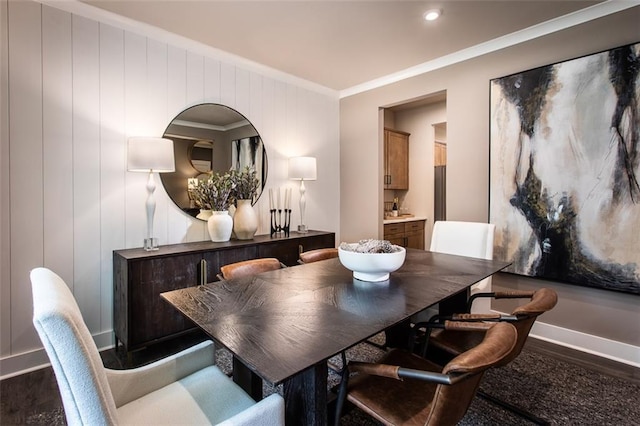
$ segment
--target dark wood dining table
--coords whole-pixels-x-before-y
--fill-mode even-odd
[[[464,311],[470,286],[508,266],[507,262],[479,259],[408,249],[402,268],[390,274],[389,280],[376,283],[356,280],[337,258],[263,273],[254,276],[233,279],[162,293],[162,297],[191,320],[218,344],[233,353],[233,378],[256,400],[262,399],[262,379],[274,385],[282,383],[285,402],[285,418],[288,425],[327,425],[327,359],[383,331],[407,321],[413,315],[438,303],[441,313]]]

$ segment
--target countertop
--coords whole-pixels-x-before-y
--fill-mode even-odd
[[[383,224],[387,224],[404,222],[417,221],[427,220],[428,218],[425,216],[419,216],[407,215],[409,216],[387,217],[383,220]]]

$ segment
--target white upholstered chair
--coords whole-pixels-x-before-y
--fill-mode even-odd
[[[128,370],[112,370],[104,367],[100,355],[73,296],[66,284],[58,275],[46,268],[36,268],[31,273],[34,308],[33,322],[52,364],[60,390],[68,425],[82,425],[151,424],[155,425],[184,424],[263,425],[284,425],[284,400],[279,394],[273,394],[257,403],[237,385],[215,366],[215,354],[212,341],[205,342],[148,365]]]
[[[463,256],[487,259],[493,259],[493,250],[495,225],[488,223],[467,222],[455,221],[436,221],[433,228],[430,249],[430,251]],[[477,313],[490,311],[490,302],[489,298],[482,298],[477,300],[473,303],[472,312]],[[491,276],[472,286],[471,289],[471,294],[491,291]]]

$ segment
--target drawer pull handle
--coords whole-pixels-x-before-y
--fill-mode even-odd
[[[203,285],[207,283],[207,262],[205,259],[201,259],[200,264],[200,285]]]

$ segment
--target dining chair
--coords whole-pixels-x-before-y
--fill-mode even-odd
[[[488,223],[453,221],[436,221],[433,227],[430,247],[430,251],[441,253],[486,259],[493,259],[493,249],[495,225]],[[491,276],[471,286],[471,295],[477,293],[491,291]],[[473,312],[486,312],[490,310],[490,300],[485,300],[473,305]]]
[[[66,283],[56,274],[47,268],[34,268],[30,275],[33,297],[33,322],[52,365],[62,398],[67,425],[92,425],[143,424],[166,425],[176,424],[265,425],[284,425],[284,400],[279,394],[273,394],[257,403],[215,365],[214,342],[206,341],[173,355],[144,366],[127,370],[114,370],[105,368],[96,345],[83,319],[78,305]]]
[[[310,250],[299,254],[299,258],[298,263],[304,264],[338,257],[338,248],[322,248],[320,249]]]
[[[217,274],[218,279],[225,280],[252,275],[264,272],[276,270],[287,266],[283,264],[277,259],[275,258],[260,258],[237,262],[225,265],[220,268],[221,273]]]
[[[336,407],[335,425],[339,425],[340,417],[345,400],[350,402],[364,412],[386,425],[454,425],[463,418],[471,403],[485,371],[499,362],[512,351],[518,336],[514,325],[506,323],[464,323],[448,321],[442,325],[447,329],[480,329],[485,330],[483,341],[475,347],[456,357],[443,367],[404,349],[393,349],[376,363],[348,362],[342,376]]]
[[[469,303],[473,304],[482,298],[505,299],[512,299],[527,298],[527,302],[517,307],[508,315],[497,313],[468,313],[456,314],[446,317],[435,317],[434,321],[445,321],[449,320],[475,322],[507,322],[513,324],[517,331],[517,341],[512,351],[495,366],[500,367],[511,362],[520,354],[532,327],[539,316],[555,307],[558,299],[555,291],[548,288],[541,288],[534,291],[503,291],[487,293],[477,293],[470,298]],[[483,333],[455,330],[435,329],[430,334],[427,330],[424,336],[430,340],[425,345],[427,351],[422,350],[424,355],[430,359],[442,364],[475,346],[483,340]],[[537,424],[546,424],[546,421],[520,408],[480,391],[479,395]]]

